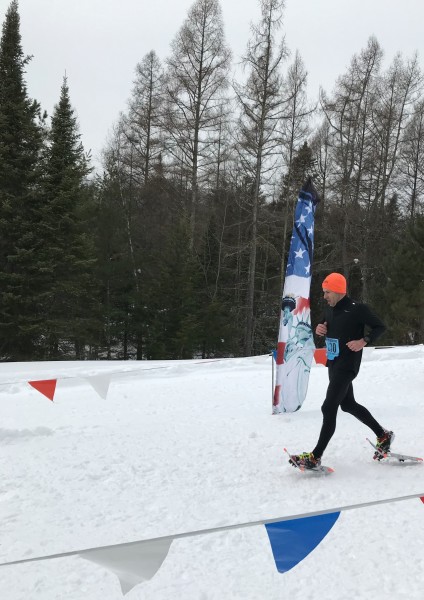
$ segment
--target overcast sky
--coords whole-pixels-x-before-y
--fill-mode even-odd
[[[193,0],[19,0],[23,53],[33,55],[26,76],[29,96],[37,99],[50,115],[54,105],[58,100],[63,77],[66,70],[72,103],[77,113],[84,147],[91,150],[96,167],[109,131],[126,105],[131,92],[136,64],[153,48],[162,61],[169,55],[170,44],[186,17]],[[362,49],[371,35],[376,36],[385,53],[385,65],[389,64],[398,50],[407,58],[417,51],[424,67],[423,0],[287,0],[282,31],[292,53],[299,49],[309,75],[310,99],[316,99],[320,85],[330,92],[337,77],[345,71],[353,55]],[[239,61],[249,39],[251,23],[259,21],[259,0],[221,0],[226,39],[233,53],[233,62]],[[10,0],[0,0],[0,19],[2,23]]]

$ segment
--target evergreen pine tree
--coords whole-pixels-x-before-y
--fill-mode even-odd
[[[216,210],[211,216],[205,232],[198,259],[200,263],[203,275],[201,283],[200,298],[201,311],[199,315],[202,338],[201,342],[202,358],[212,357],[227,356],[238,352],[237,343],[243,332],[237,332],[235,309],[232,300],[230,291],[234,285],[234,274],[225,267],[225,251],[221,240],[222,234],[222,224],[218,223]]]
[[[17,0],[13,0],[7,10],[0,42],[0,291],[0,358],[8,360],[24,360],[33,358],[40,335],[40,318],[37,310],[35,281],[38,269],[36,257],[40,243],[37,233],[39,218],[39,204],[40,154],[43,136],[39,104],[28,97],[23,73],[30,58],[24,56],[21,44],[20,23]]]
[[[419,344],[424,342],[424,285],[423,281],[424,265],[424,217],[419,215],[414,222],[409,224],[397,244],[396,252],[387,262],[386,266],[387,282],[384,288],[384,301],[381,305],[382,314],[388,328],[388,332],[385,336],[386,343],[399,344]]]
[[[146,316],[150,322],[146,336],[146,355],[148,359],[191,359],[200,348],[202,336],[200,318],[200,296],[199,292],[200,280],[200,274],[198,265],[191,252],[190,243],[189,226],[183,219],[176,223],[163,249],[161,257],[156,257],[157,262],[156,279],[151,284],[146,302],[147,307]]]
[[[98,340],[99,322],[97,308],[97,292],[93,274],[95,258],[94,241],[86,222],[90,223],[91,209],[91,188],[87,180],[90,169],[81,141],[76,117],[70,101],[66,76],[62,85],[59,103],[54,108],[46,157],[44,187],[44,200],[41,212],[40,233],[43,243],[40,259],[40,277],[43,283],[43,295],[39,298],[43,308],[44,338],[44,353],[47,358],[57,358],[64,356],[85,357],[84,346]]]
[[[103,338],[102,349],[107,359],[116,358],[125,360],[133,356],[132,351],[136,342],[136,338],[134,322],[134,311],[137,300],[137,294],[134,282],[134,265],[128,250],[128,233],[126,223],[126,217],[122,210],[120,194],[119,174],[109,155],[107,162],[106,169],[98,185],[99,189],[96,228],[96,237],[98,261],[96,271],[99,280],[102,306],[103,330]]]

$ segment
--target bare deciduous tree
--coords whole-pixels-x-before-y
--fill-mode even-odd
[[[385,203],[402,143],[402,138],[410,113],[413,104],[422,86],[422,77],[416,56],[405,64],[401,56],[397,55],[387,73],[380,80],[378,88],[378,102],[375,107],[373,119],[373,135],[376,142],[379,161],[375,161],[379,175],[379,185],[376,191],[376,199],[380,207],[381,218],[384,222],[384,213]]]
[[[172,44],[172,55],[167,61],[167,83],[168,105],[165,124],[169,136],[167,148],[176,161],[180,162],[182,167],[187,169],[190,177],[189,205],[191,244],[195,244],[196,216],[199,194],[199,179],[202,169],[207,165],[211,155],[210,149],[218,137],[222,120],[223,94],[228,84],[227,80],[231,54],[225,43],[221,10],[218,0],[197,0],[190,10],[187,18]]]
[[[332,99],[321,91],[321,104],[325,118],[330,126],[330,140],[332,172],[330,189],[332,200],[338,208],[343,221],[338,223],[338,232],[340,252],[340,263],[347,276],[350,262],[349,251],[353,225],[358,215],[358,208],[363,192],[368,195],[371,183],[364,166],[370,151],[371,127],[372,112],[376,99],[376,89],[382,56],[382,51],[376,39],[371,37],[366,47],[359,55],[355,55],[346,74],[339,78]]]
[[[302,58],[297,50],[294,60],[290,66],[286,75],[283,88],[284,112],[281,124],[281,132],[282,154],[286,174],[284,178],[281,193],[281,199],[285,206],[285,216],[283,230],[283,248],[281,264],[281,289],[283,285],[283,280],[285,272],[285,253],[284,242],[287,236],[287,230],[292,220],[289,215],[294,215],[294,208],[297,196],[299,182],[292,179],[293,172],[292,165],[295,152],[307,141],[309,130],[309,120],[315,109],[308,104],[307,97],[307,73]]]
[[[136,74],[128,111],[122,118],[122,132],[131,148],[132,161],[137,180],[140,185],[146,185],[151,175],[152,168],[159,158],[162,151],[162,143],[160,131],[160,122],[163,111],[164,91],[164,74],[160,61],[155,52],[151,50],[136,67]]]
[[[274,38],[281,25],[284,2],[280,0],[260,0],[262,17],[258,25],[252,28],[252,38],[248,45],[247,53],[243,60],[244,65],[248,70],[248,78],[243,86],[234,86],[241,112],[237,145],[242,166],[251,189],[251,204],[250,208],[251,220],[249,262],[247,285],[246,310],[245,354],[250,355],[252,351],[254,328],[254,304],[258,235],[258,222],[260,199],[262,187],[269,179],[279,165],[276,156],[278,149],[281,149],[281,139],[277,128],[282,117],[283,103],[281,92],[282,80],[281,65],[287,54],[284,39],[278,47]]]
[[[400,195],[404,202],[404,208],[412,222],[416,215],[424,210],[424,101],[420,100],[415,107],[411,121],[409,122],[404,135],[399,167],[399,171]]]

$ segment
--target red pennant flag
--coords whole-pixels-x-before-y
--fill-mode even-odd
[[[424,496],[420,498],[423,503],[424,503]]]
[[[54,396],[57,382],[57,379],[53,379],[51,380],[45,380],[29,381],[28,383],[38,391],[44,395],[50,400],[53,401]]]
[[[318,364],[322,364],[325,366],[327,361],[326,348],[319,348],[321,349],[316,349],[314,352],[314,358],[316,363]]]

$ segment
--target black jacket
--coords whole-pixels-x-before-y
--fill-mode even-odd
[[[327,322],[327,333],[326,338],[328,361],[326,365],[339,369],[353,371],[357,374],[360,367],[362,356],[362,351],[354,352],[350,350],[346,345],[349,341],[362,339],[365,334],[365,328],[369,329],[366,334],[369,339],[368,344],[374,343],[377,338],[383,334],[386,328],[382,321],[371,311],[368,305],[357,302],[345,295],[335,306],[326,308],[324,317],[321,322]],[[338,351],[338,355],[331,360],[328,352],[328,348],[334,344]]]

